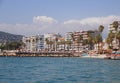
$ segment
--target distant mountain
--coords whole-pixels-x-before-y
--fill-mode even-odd
[[[17,35],[5,32],[0,31],[0,42],[6,42],[19,41],[21,40],[23,36],[21,35]]]

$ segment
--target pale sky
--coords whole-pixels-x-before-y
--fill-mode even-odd
[[[100,25],[104,25],[105,27],[104,33],[103,33],[106,37],[108,30],[108,25],[114,21],[116,20],[120,21],[120,0],[0,0],[0,31],[3,31],[15,34],[26,35],[32,35],[48,33],[59,33],[63,34],[70,31],[90,30],[98,29],[99,24]]]

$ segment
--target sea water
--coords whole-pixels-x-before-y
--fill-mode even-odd
[[[0,83],[120,83],[120,60],[110,60],[98,59],[84,58],[60,57],[62,58],[58,57],[0,57]]]

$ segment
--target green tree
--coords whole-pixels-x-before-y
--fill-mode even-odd
[[[117,38],[119,42],[119,49],[120,47],[120,30],[117,34]]]
[[[66,44],[65,40],[62,40],[61,42],[63,46],[64,44],[64,52],[65,50],[65,46],[66,48],[65,44]]]
[[[72,42],[73,46],[72,44],[72,50],[75,48],[75,46],[74,48],[75,42],[74,33],[71,34]]]
[[[48,46],[46,47],[48,47],[47,50],[49,50],[50,46],[50,40],[49,42],[48,38],[46,38],[45,41]]]
[[[22,42],[7,42],[5,46],[5,49],[8,50],[16,50],[21,48],[23,44]]]
[[[117,22],[119,21],[114,21],[112,24],[116,31],[118,30],[119,23]]]
[[[88,41],[89,49],[91,49],[92,51],[94,44],[94,39],[92,35],[88,32]]]
[[[57,46],[58,38],[56,37],[54,42],[54,46],[56,52],[57,50]]]
[[[78,52],[79,50],[81,41],[83,40],[83,36],[82,35],[78,35],[80,36],[77,38],[77,42]]]
[[[67,47],[68,52],[71,47],[72,41],[71,40],[68,40],[66,41]]]
[[[88,40],[86,39],[84,40],[83,41],[83,45],[87,45],[88,44]]]
[[[54,43],[53,41],[49,41],[50,47],[49,51],[50,49],[53,50],[52,47]]]
[[[114,32],[113,34],[111,30],[110,33],[109,33],[107,38],[106,41],[108,44],[110,48],[113,48],[109,45],[111,45],[113,40],[115,36]]]
[[[104,26],[102,25],[100,25],[98,29],[98,31],[101,33],[96,36],[96,41],[98,44],[98,54],[101,49],[99,45],[99,43],[103,41],[102,35],[103,29],[104,31]]]
[[[1,51],[5,49],[5,45],[1,44],[3,45],[0,45],[0,47]]]
[[[113,44],[112,43],[113,39],[109,37],[106,39],[107,44],[108,42],[109,48],[110,49],[113,47],[109,45]]]
[[[108,35],[107,40],[106,40],[109,45],[110,46],[108,47],[112,48],[112,46],[111,47],[110,45],[112,45],[112,42],[113,40],[117,38],[119,41],[120,43],[120,32],[118,30],[119,25],[118,21],[114,21],[111,25],[112,25],[112,29],[113,27],[115,31],[113,32],[114,31],[110,31]],[[120,45],[120,44],[119,43],[119,45]]]

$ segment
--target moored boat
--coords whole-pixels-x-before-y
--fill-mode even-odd
[[[111,52],[113,53],[106,55],[108,56],[104,58],[106,59],[110,59],[115,60],[120,60],[120,52],[116,51],[115,52]]]

